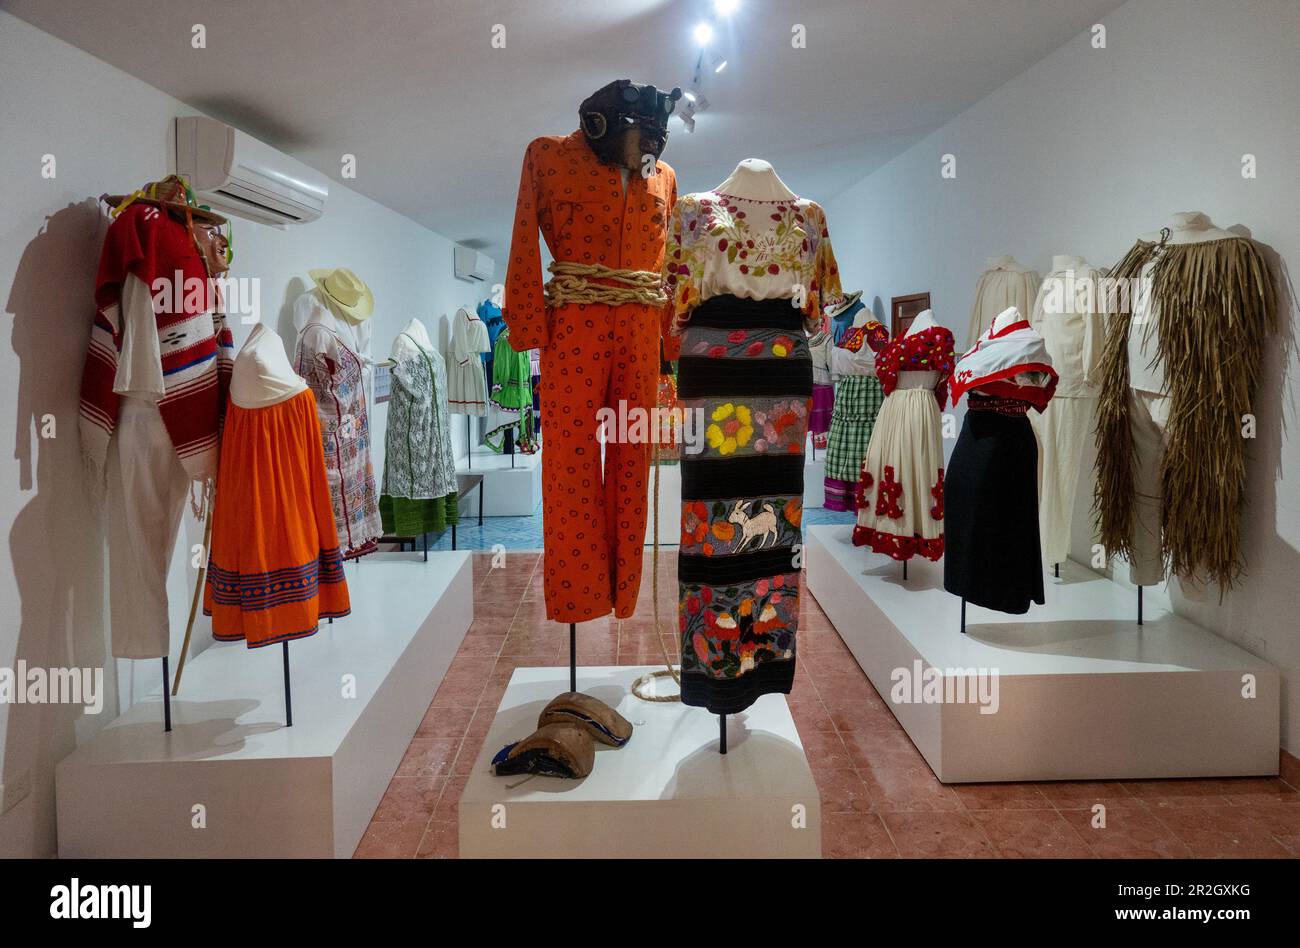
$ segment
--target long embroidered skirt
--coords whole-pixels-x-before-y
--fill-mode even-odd
[[[326,471],[315,398],[309,389],[281,402],[264,408],[246,409],[229,403],[222,440],[203,613],[212,617],[213,637],[221,641],[245,640],[250,648],[307,636],[317,631],[319,617],[347,616],[350,608]]]
[[[900,561],[919,555],[936,562],[944,553],[944,463],[940,411],[930,382],[924,387],[898,388],[886,397],[875,424],[862,467],[857,499],[858,515],[852,541]]]
[[[946,549],[944,560],[944,588],[974,604],[1010,614],[1027,613],[1030,603],[1044,604],[1044,568],[1041,556],[1037,504],[1037,443],[1023,403],[972,395],[961,433],[950,457],[945,487]]]
[[[708,300],[692,312],[684,334],[678,376],[678,396],[689,425],[704,427],[683,440],[682,457],[682,527],[679,554],[679,627],[682,639],[682,702],[721,714],[741,712],[764,693],[789,693],[793,684],[800,576],[796,562],[802,510],[804,448],[812,383],[811,362],[799,311],[786,300],[746,300],[727,295]]]
[[[825,509],[850,512],[855,506],[855,488],[884,396],[879,380],[873,375],[845,375],[835,382],[834,400],[825,465]]]

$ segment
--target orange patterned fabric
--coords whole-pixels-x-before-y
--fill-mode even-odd
[[[653,176],[630,173],[625,191],[618,168],[600,164],[580,133],[538,138],[528,146],[523,165],[505,291],[505,312],[512,348],[541,350],[541,398],[548,439],[543,452],[544,586],[548,617],[559,622],[587,621],[613,612],[621,618],[633,614],[639,592],[646,521],[649,443],[606,443],[603,470],[598,432],[601,409],[612,409],[616,416],[636,408],[648,412],[655,404],[661,340],[659,308],[636,304],[575,304],[549,308],[545,304],[538,230],[555,261],[655,272],[662,271],[666,225],[677,195],[674,171],[659,161]]]
[[[212,617],[213,638],[223,641],[245,640],[251,648],[308,636],[317,631],[319,618],[346,616],[350,608],[325,465],[316,401],[310,389],[267,407],[245,408],[229,403],[222,440],[203,613]]]

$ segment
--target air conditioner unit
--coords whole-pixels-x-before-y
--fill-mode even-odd
[[[495,271],[495,264],[492,258],[470,247],[456,246],[454,250],[454,271],[457,278],[470,281],[486,281],[491,279]]]
[[[300,162],[232,127],[208,117],[179,117],[175,119],[177,173],[188,181],[200,202],[259,223],[282,225],[314,221],[322,215],[328,192],[328,178]]]

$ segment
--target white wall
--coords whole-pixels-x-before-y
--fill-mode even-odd
[[[1220,227],[1243,228],[1282,261],[1300,262],[1300,131],[1295,100],[1300,84],[1300,3],[1290,0],[1134,0],[1106,17],[1106,49],[1093,48],[1090,34],[1080,35],[829,203],[829,227],[847,288],[863,288],[867,300],[878,297],[886,314],[891,296],[929,290],[936,315],[963,342],[977,278],[988,256],[1008,253],[1045,274],[1055,253],[1082,254],[1097,265],[1114,265],[1139,235],[1160,229],[1175,211],[1205,210]],[[1300,491],[1300,441],[1286,434],[1296,431],[1300,367],[1294,343],[1295,302],[1287,292],[1281,315],[1284,329],[1269,355],[1255,402],[1260,434],[1249,446],[1249,508],[1242,512],[1248,579],[1222,600],[1194,603],[1172,593],[1177,611],[1275,664],[1283,671],[1283,744],[1300,755]],[[1087,562],[1091,485],[1084,480],[1076,506],[1074,556]],[[1242,179],[1242,155],[1257,156],[1258,178]],[[956,179],[940,179],[941,157],[956,156]]]
[[[0,348],[0,405],[0,441],[11,460],[0,466],[0,533],[9,539],[0,549],[0,666],[107,666],[108,705],[96,718],[66,706],[0,704],[0,781],[13,790],[27,778],[33,792],[0,817],[0,856],[47,855],[54,852],[53,766],[133,699],[161,683],[158,663],[135,663],[118,693],[107,644],[105,551],[102,533],[83,490],[77,431],[78,392],[93,310],[93,279],[107,219],[95,205],[101,192],[122,193],[169,173],[170,119],[193,111],[167,95],[0,10],[0,307],[10,346]],[[394,336],[413,315],[424,319],[434,340],[446,347],[449,317],[459,305],[474,303],[486,289],[453,279],[452,242],[334,182],[323,220],[283,231],[235,219],[233,276],[261,278],[261,317],[293,347],[289,302],[306,286],[310,267],[349,266],[370,284],[375,296],[374,355],[384,359]],[[202,539],[197,524],[188,513],[169,584],[173,623],[173,657],[178,654],[194,577],[185,547]],[[376,476],[380,475],[386,405],[373,412]],[[41,419],[48,414],[57,422],[56,438],[39,438]],[[455,418],[452,444],[464,453],[464,418]],[[57,177],[41,178],[42,155],[55,155]],[[205,624],[195,631],[195,643],[203,647],[211,638]],[[232,327],[239,345],[252,327],[236,323]]]

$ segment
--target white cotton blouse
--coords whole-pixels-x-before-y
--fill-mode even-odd
[[[248,409],[261,408],[280,403],[304,391],[308,385],[292,368],[280,338],[274,331],[259,323],[253,329],[234,361],[230,392],[231,401],[239,407]]]
[[[1101,282],[1104,272],[1077,258],[1071,267],[1053,270],[1044,280],[1038,292],[1030,318],[1030,325],[1042,335],[1054,368],[1058,371],[1059,379],[1055,397],[1095,397],[1097,393],[1097,376],[1105,341],[1105,318],[1102,311],[1104,288]]]

